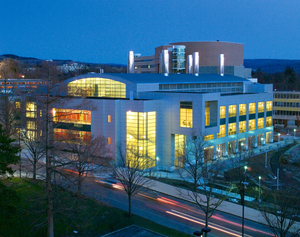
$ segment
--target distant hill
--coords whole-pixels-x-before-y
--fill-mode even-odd
[[[251,69],[255,71],[259,68],[260,68],[262,72],[269,73],[283,72],[284,71],[286,67],[293,67],[296,72],[300,73],[300,60],[293,60],[275,59],[244,59],[244,66],[247,68],[253,68]]]

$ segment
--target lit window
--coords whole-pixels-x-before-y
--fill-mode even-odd
[[[108,121],[110,124],[111,120],[111,115],[108,115]]]
[[[264,112],[264,102],[258,102],[258,112]]]
[[[40,110],[40,117],[42,117],[42,110]]]
[[[249,126],[248,131],[251,131],[256,129],[256,126],[255,119],[251,119],[253,120],[249,120]]]
[[[272,116],[270,116],[266,118],[266,127],[272,126]]]
[[[40,130],[40,136],[42,136],[42,130]]]
[[[253,114],[256,113],[256,103],[249,103],[249,114]]]
[[[258,121],[258,129],[264,128],[264,118],[259,118]]]
[[[77,124],[84,124],[91,125],[91,111],[87,110],[79,110],[65,109],[61,109],[53,108],[53,121],[56,122],[72,123]]]
[[[229,113],[229,117],[235,117],[236,115],[236,105],[230,105],[229,107],[228,105]]]
[[[183,158],[185,154],[186,149],[186,136],[184,135],[179,134],[175,134],[175,156],[174,165],[176,169],[184,167],[183,166]]]
[[[110,146],[111,142],[111,137],[108,137],[108,143]]]
[[[37,114],[36,116],[37,107],[35,102],[27,102],[26,105],[26,117],[31,118],[36,118]]]
[[[220,131],[217,135],[217,138],[221,138],[226,136],[226,125],[220,125]]]
[[[272,101],[267,101],[266,103],[266,107],[267,111],[272,111],[272,107],[273,103]]]
[[[209,126],[210,124],[210,102],[205,102],[205,126]]]
[[[180,103],[180,127],[185,127],[192,128],[193,126],[193,109],[192,102],[188,102],[182,101]]]
[[[27,121],[26,129],[27,128],[29,130],[35,130],[36,128],[36,122],[34,121]]]
[[[210,135],[206,135],[204,138],[205,142],[206,141],[214,139],[214,135],[212,134]]]
[[[241,121],[243,122],[239,122],[239,133],[243,133],[246,132],[246,121]]]
[[[240,104],[239,107],[239,115],[246,115],[246,104]]]
[[[16,101],[15,104],[16,109],[20,109],[21,107],[21,102],[20,101]]]
[[[220,119],[226,118],[226,106],[220,106]]]
[[[228,126],[228,135],[231,135],[236,134],[236,123],[229,123]]]

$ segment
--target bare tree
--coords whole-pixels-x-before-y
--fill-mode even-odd
[[[111,171],[113,175],[122,185],[128,197],[128,203],[129,207],[128,214],[130,217],[132,213],[131,208],[131,201],[132,197],[139,191],[145,187],[151,185],[151,179],[146,177],[151,175],[151,168],[155,164],[154,160],[147,156],[142,155],[136,146],[127,146],[124,151],[123,145],[118,145],[116,149],[117,153],[117,157],[111,162],[110,167]]]
[[[281,237],[290,236],[299,236],[300,232],[299,225],[295,225],[297,220],[298,222],[300,218],[300,206],[299,191],[289,187],[285,187],[279,190],[270,190],[265,192],[269,197],[268,199],[273,201],[260,207],[261,211],[260,211],[268,226],[275,236]]]
[[[205,227],[208,228],[209,219],[215,211],[227,197],[228,194],[231,189],[231,186],[225,191],[223,196],[218,198],[214,196],[213,192],[217,185],[216,181],[222,169],[222,163],[217,160],[213,160],[205,159],[205,148],[209,146],[209,141],[204,141],[204,138],[201,136],[192,136],[187,141],[181,157],[183,162],[183,168],[178,169],[178,173],[182,179],[187,183],[191,182],[191,186],[188,185],[189,191],[183,191],[182,189],[178,189],[181,195],[189,197],[192,201],[196,203],[205,214]],[[207,233],[204,234],[207,236]]]
[[[93,164],[102,165],[104,162],[105,157],[109,157],[109,150],[107,146],[107,139],[102,136],[97,137],[93,137],[86,139],[79,139],[70,134],[69,138],[62,144],[64,148],[64,152],[59,152],[60,156],[64,159],[60,159],[57,163],[62,165],[66,169],[70,169],[76,173],[77,193],[78,197],[81,197],[82,183],[84,180],[88,173],[93,173]]]

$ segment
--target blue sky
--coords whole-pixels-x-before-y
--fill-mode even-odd
[[[0,23],[0,55],[8,53],[45,59],[71,59],[77,61],[100,63],[116,63],[127,64],[127,51],[132,50],[143,55],[153,55],[155,47],[172,42],[189,41],[213,41],[217,40],[244,43],[244,59],[268,58],[273,59],[299,59],[300,47],[300,18],[299,14],[300,6],[300,1],[295,0],[174,0],[58,0],[3,0],[1,4]]]

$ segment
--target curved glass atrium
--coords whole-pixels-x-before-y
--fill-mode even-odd
[[[173,65],[172,69],[173,73],[185,73],[185,46],[181,45],[175,45],[173,46],[172,59]]]
[[[105,97],[122,98],[126,98],[126,86],[124,83],[109,79],[103,78],[83,78],[85,79],[81,79],[73,81],[69,83],[68,84],[68,95],[76,96],[95,97]]]

